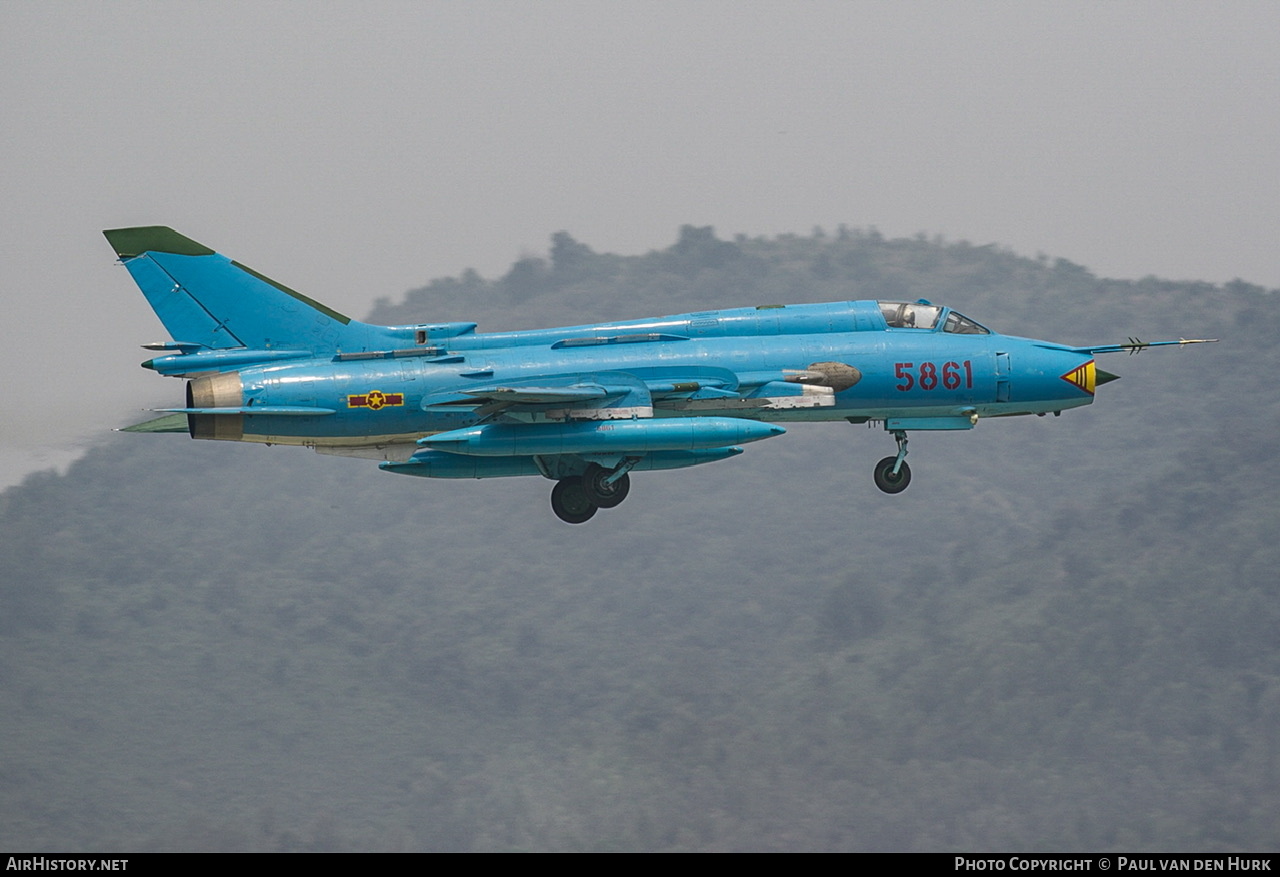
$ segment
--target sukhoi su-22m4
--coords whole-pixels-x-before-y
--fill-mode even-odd
[[[858,301],[740,308],[563,328],[480,334],[469,321],[380,327],[351,319],[164,226],[106,230],[104,234],[173,339],[144,346],[160,354],[142,364],[162,375],[185,379],[185,403],[130,431],[182,431],[197,439],[308,446],[319,452],[380,460],[386,472],[432,478],[544,477],[553,481],[551,508],[564,522],[580,523],[627,498],[632,472],[691,467],[736,456],[745,444],[782,435],[783,423],[840,420],[881,423],[898,447],[873,467],[874,483],[887,494],[904,491],[912,477],[905,459],[911,430],[969,430],[985,417],[1055,413],[1093,403],[1096,388],[1116,377],[1095,366],[1095,355],[1197,341],[1128,342],[1078,347],[998,334],[952,309],[924,301]]]

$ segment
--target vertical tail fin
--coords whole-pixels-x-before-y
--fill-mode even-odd
[[[104,234],[175,342],[201,349],[248,348],[262,350],[282,348],[320,352],[337,348],[351,319],[220,254],[165,226],[104,230]]]

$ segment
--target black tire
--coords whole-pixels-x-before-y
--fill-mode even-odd
[[[614,508],[623,502],[629,493],[630,487],[629,474],[625,473],[611,485],[606,482],[611,472],[596,464],[591,464],[582,479],[584,490],[589,500],[600,508]]]
[[[573,476],[558,481],[551,493],[551,505],[554,512],[562,521],[572,524],[587,522],[599,508],[588,496],[581,477]]]
[[[889,494],[897,494],[906,489],[911,479],[911,470],[904,460],[896,476],[892,473],[897,457],[891,456],[880,460],[874,468],[873,473],[875,484],[882,491]]]

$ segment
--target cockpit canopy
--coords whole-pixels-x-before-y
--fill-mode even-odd
[[[954,311],[922,301],[913,303],[881,301],[879,307],[889,328],[933,330],[937,328],[939,321],[943,321],[942,332],[955,334],[990,334],[989,330],[972,320]]]

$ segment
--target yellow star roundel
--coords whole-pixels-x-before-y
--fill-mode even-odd
[[[377,390],[372,390],[367,393],[348,395],[348,408],[367,408],[374,411],[387,407],[398,407],[404,405],[404,396],[400,393],[387,393]]]
[[[1077,368],[1060,377],[1090,395],[1095,395],[1096,383],[1096,364],[1091,360]]]

